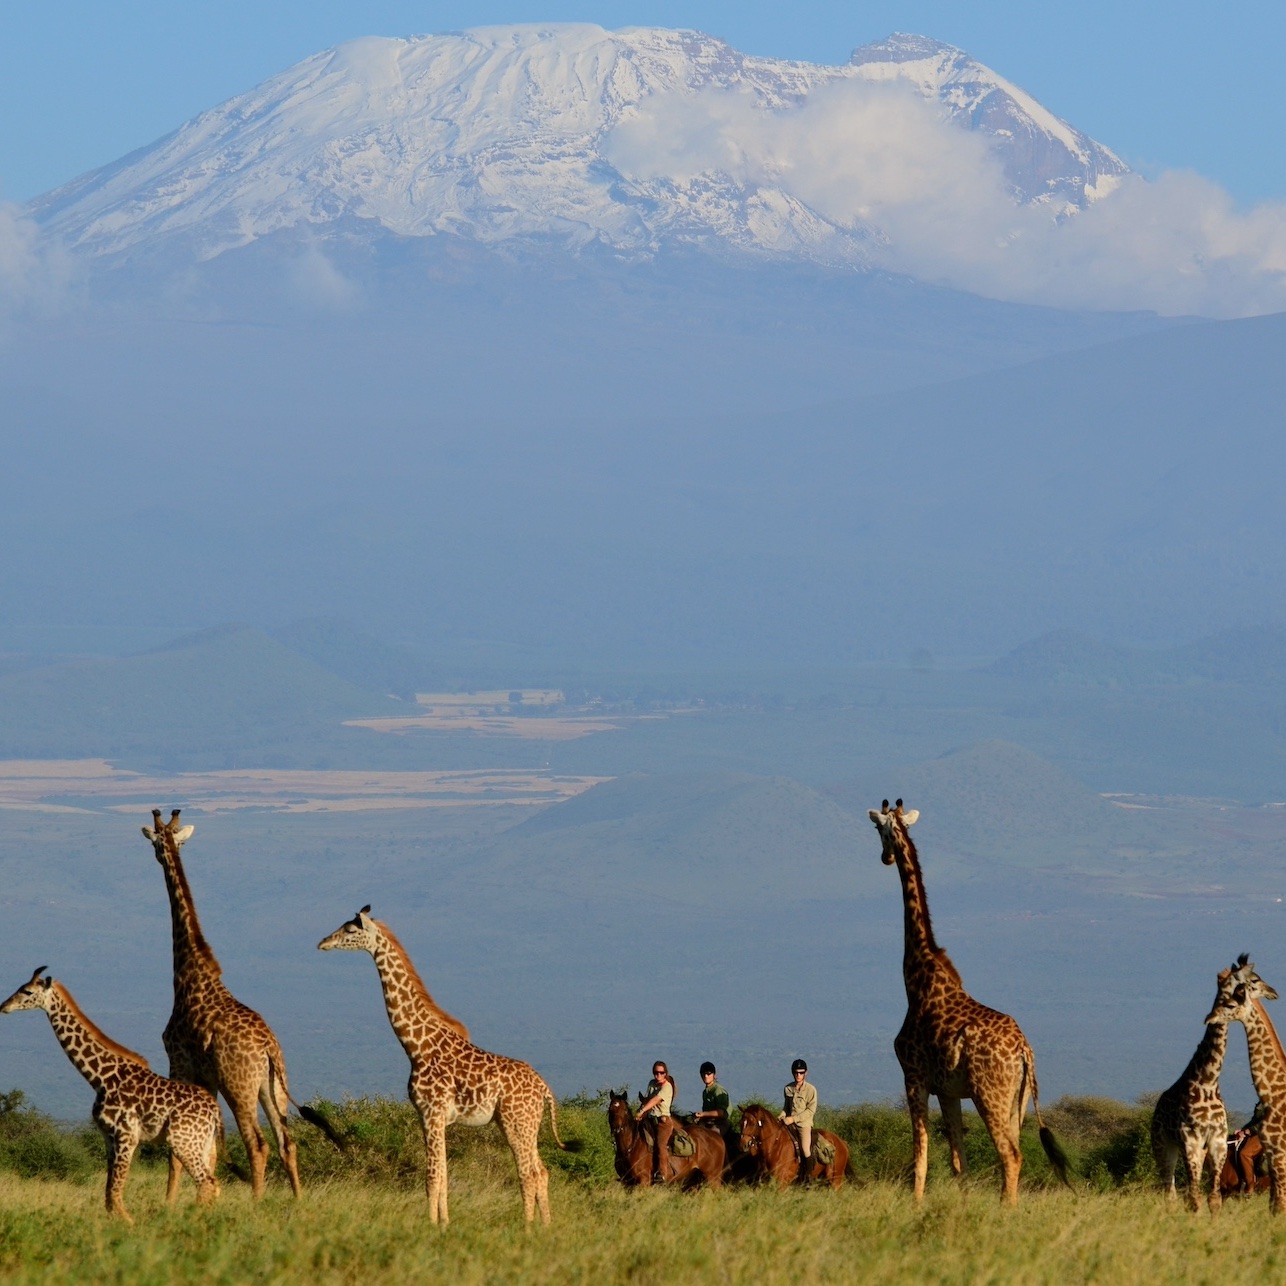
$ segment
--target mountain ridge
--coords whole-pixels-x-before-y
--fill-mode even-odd
[[[634,26],[615,33],[584,23],[489,28],[405,39],[365,37],[317,54],[184,124],[160,140],[36,199],[29,210],[68,244],[98,256],[139,251],[157,240],[181,244],[184,255],[203,261],[289,226],[319,232],[348,216],[409,236],[452,234],[491,242],[543,235],[575,247],[598,241],[619,253],[647,256],[668,240],[808,258],[838,266],[868,267],[883,232],[868,219],[829,214],[782,173],[738,174],[735,160],[679,173],[663,139],[648,143],[647,112],[740,111],[749,130],[774,128],[815,95],[856,90],[881,96],[898,89],[932,104],[931,112],[982,138],[1000,158],[1011,194],[1020,202],[1049,204],[1055,214],[1071,214],[1106,192],[1127,169],[1119,159],[962,51],[924,37],[897,36],[857,49],[848,64],[833,66],[751,56],[703,33]]]

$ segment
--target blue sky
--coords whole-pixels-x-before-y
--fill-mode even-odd
[[[733,4],[723,0],[457,0],[446,3],[401,3],[394,0],[279,0],[165,1],[6,0],[0,8],[0,198],[21,201],[150,142],[189,118],[314,52],[358,35],[403,35],[509,22],[593,21],[607,27],[650,25],[700,28],[754,53],[824,62],[843,62],[853,46],[904,29],[958,44],[1147,174],[1174,168],[1192,169],[1218,182],[1241,203],[1286,197],[1286,114],[1282,110],[1282,51],[1286,44],[1286,6],[1279,0],[1238,0],[1218,5],[1197,0],[1161,4],[1098,0],[1053,6],[1037,0],[918,0],[833,3],[828,0]]]

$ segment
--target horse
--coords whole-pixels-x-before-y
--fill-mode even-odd
[[[693,1140],[696,1152],[690,1157],[678,1156],[669,1151],[668,1140],[673,1131],[673,1122],[672,1118],[658,1123],[662,1136],[662,1178],[664,1183],[674,1183],[686,1188],[702,1182],[714,1190],[722,1186],[726,1151],[723,1139],[717,1131],[695,1127],[686,1131]],[[635,1120],[627,1096],[611,1091],[609,1095],[608,1120],[615,1147],[615,1167],[618,1178],[627,1186],[653,1186],[653,1148],[650,1139]]]
[[[1230,1139],[1226,1158],[1219,1180],[1220,1193],[1224,1196],[1246,1196],[1269,1190],[1271,1182],[1269,1176],[1256,1173],[1255,1160],[1263,1154],[1263,1145],[1257,1134],[1251,1132],[1239,1142]]]
[[[742,1108],[740,1145],[743,1152],[757,1159],[760,1180],[774,1179],[783,1190],[797,1179],[800,1167],[795,1135],[761,1104],[751,1104]],[[848,1163],[848,1148],[841,1138],[831,1131],[813,1130],[814,1141],[820,1136],[830,1142],[835,1148],[834,1161],[824,1166],[817,1157],[814,1143],[815,1177],[838,1190],[842,1185]]]

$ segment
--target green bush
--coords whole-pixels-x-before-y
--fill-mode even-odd
[[[105,1164],[105,1146],[101,1135],[94,1128],[70,1130],[61,1127],[49,1117],[26,1105],[23,1091],[15,1089],[7,1093],[0,1093],[0,1169],[28,1178],[84,1180],[96,1174]]]

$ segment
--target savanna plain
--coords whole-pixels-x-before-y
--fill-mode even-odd
[[[0,1274],[13,1281],[170,1282],[418,1280],[477,1282],[865,1281],[1016,1282],[1217,1281],[1235,1274],[1272,1279],[1286,1256],[1286,1223],[1268,1219],[1265,1197],[1227,1201],[1217,1220],[1167,1205],[1156,1190],[1147,1141],[1148,1108],[1090,1099],[1062,1101],[1045,1113],[1069,1145],[1077,1171],[1073,1192],[1057,1185],[1030,1130],[1025,1133],[1024,1191],[1017,1211],[1000,1206],[991,1147],[976,1120],[967,1137],[971,1172],[962,1183],[948,1176],[944,1142],[935,1136],[927,1198],[917,1207],[906,1183],[910,1140],[905,1114],[891,1104],[829,1112],[827,1122],[853,1145],[851,1172],[842,1191],[727,1188],[722,1191],[625,1190],[614,1179],[605,1113],[596,1097],[577,1096],[562,1103],[560,1132],[582,1142],[575,1155],[542,1150],[551,1169],[552,1226],[523,1226],[511,1159],[496,1130],[449,1131],[452,1223],[436,1228],[426,1221],[417,1122],[406,1104],[377,1098],[325,1105],[349,1143],[342,1154],[310,1126],[298,1125],[305,1196],[293,1201],[279,1173],[259,1205],[233,1173],[225,1172],[223,1196],[214,1207],[196,1207],[188,1184],[174,1207],[164,1206],[164,1158],[156,1149],[136,1163],[128,1194],[136,1226],[108,1219],[101,1213],[101,1146],[91,1131],[67,1133],[12,1099],[0,1118]],[[230,1164],[237,1167],[239,1140],[229,1140]]]

